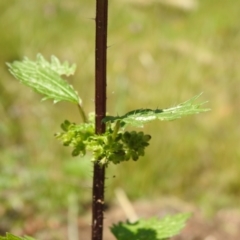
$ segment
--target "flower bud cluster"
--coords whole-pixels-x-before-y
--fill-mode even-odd
[[[112,129],[108,129],[104,134],[100,135],[96,135],[94,132],[94,127],[93,123],[86,123],[79,125],[77,125],[66,120],[65,120],[61,127],[64,132],[55,134],[56,138],[61,140],[64,146],[69,146],[73,147],[72,155],[75,156],[79,155],[84,156],[87,150],[93,152],[93,161],[101,164],[102,165],[106,165],[111,162],[117,164],[123,161],[127,161],[131,159],[135,161],[141,156],[144,156],[145,152],[145,147],[147,147],[152,136],[147,135],[142,132],[131,131],[119,132],[114,134]]]
[[[69,146],[73,147],[72,156],[77,156],[79,155],[84,156],[86,153],[89,136],[90,137],[94,135],[94,127],[93,123],[86,123],[79,125],[74,124],[76,123],[71,123],[67,120],[65,120],[61,125],[61,127],[64,132],[58,133],[54,136],[62,142],[64,146]]]

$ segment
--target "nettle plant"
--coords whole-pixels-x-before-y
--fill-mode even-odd
[[[201,93],[191,99],[171,108],[161,109],[137,109],[129,112],[121,116],[114,116],[106,115],[106,71],[107,27],[107,0],[98,0],[96,8],[96,59],[95,63],[96,67],[95,82],[96,87],[95,92],[95,113],[86,114],[83,106],[82,101],[74,87],[61,77],[66,76],[73,75],[77,65],[71,65],[67,62],[61,63],[58,58],[52,55],[50,63],[39,53],[34,62],[25,57],[22,61],[16,61],[7,64],[12,75],[21,82],[44,96],[43,100],[52,99],[54,103],[65,101],[69,102],[77,106],[80,115],[82,119],[82,123],[74,123],[69,120],[64,120],[61,126],[61,132],[55,134],[55,136],[64,146],[68,146],[72,148],[72,156],[83,156],[88,152],[92,153],[92,161],[94,169],[93,184],[92,207],[92,240],[102,240],[104,201],[104,190],[105,170],[109,164],[119,164],[125,161],[137,161],[139,157],[144,156],[146,147],[150,144],[151,136],[142,131],[144,124],[155,120],[168,121],[180,118],[186,115],[191,115],[210,110],[202,107],[203,103],[194,103]],[[179,233],[184,226],[186,221],[190,216],[189,212],[172,216],[161,219],[154,217],[150,219],[141,219],[132,224],[128,221],[115,224],[111,227],[111,231],[117,240],[126,240],[143,239],[160,240],[167,239]],[[22,239],[31,240],[31,237],[18,237],[8,233],[4,237],[0,237],[0,239],[15,240]],[[127,131],[128,125],[137,128],[142,127],[141,131]]]
[[[121,116],[106,116],[101,120],[106,126],[105,132],[101,134],[96,134],[94,121],[95,117],[94,113],[91,113],[87,116],[83,108],[81,99],[76,90],[63,79],[61,77],[62,74],[68,76],[75,73],[76,65],[70,66],[68,62],[61,63],[55,56],[51,56],[51,62],[46,61],[42,55],[38,53],[36,61],[32,61],[25,57],[22,61],[17,61],[7,64],[12,75],[22,83],[30,87],[35,91],[46,96],[41,100],[53,99],[54,103],[65,101],[75,104],[78,108],[82,119],[82,123],[78,124],[65,120],[61,125],[62,132],[56,133],[55,137],[62,142],[63,145],[72,147],[72,156],[84,156],[87,151],[92,152],[92,162],[96,163],[102,167],[107,167],[109,163],[118,164],[124,161],[132,160],[136,161],[145,154],[145,149],[149,144],[151,136],[141,131],[127,131],[126,126],[143,127],[145,123],[155,120],[168,121],[180,118],[185,115],[194,114],[208,110],[200,108],[203,103],[197,104],[193,102],[202,94],[200,94],[189,100],[174,107],[163,109],[137,109],[129,112]]]
[[[72,148],[72,156],[83,156],[88,152],[92,153],[92,162],[101,168],[105,168],[110,164],[118,164],[130,160],[137,161],[140,156],[144,156],[146,147],[148,146],[152,136],[141,131],[127,131],[127,126],[143,127],[145,123],[155,120],[169,121],[180,118],[185,115],[200,113],[209,110],[200,107],[205,103],[195,104],[193,103],[200,95],[196,96],[189,100],[174,107],[163,109],[137,109],[129,112],[121,116],[106,116],[101,120],[106,126],[105,132],[101,134],[96,134],[94,121],[96,116],[92,112],[87,116],[83,108],[81,99],[75,89],[64,80],[61,76],[74,74],[76,67],[75,65],[71,65],[67,62],[61,63],[56,57],[52,56],[51,62],[46,61],[42,55],[38,54],[36,60],[32,61],[25,57],[22,61],[16,61],[12,63],[7,63],[10,72],[22,83],[30,87],[35,91],[44,95],[43,100],[52,99],[54,103],[61,101],[67,101],[76,105],[82,118],[82,123],[78,124],[72,122],[68,120],[64,120],[61,126],[62,131],[55,134],[56,139],[60,140],[64,146],[68,146]],[[162,220],[155,218],[144,220],[140,220],[135,223],[126,222],[113,225],[111,229],[112,232],[118,240],[135,239],[148,239],[155,240],[166,239],[178,233],[184,225],[185,221],[189,218],[190,214],[178,214],[174,216],[169,216]],[[0,239],[17,239],[17,237],[7,233],[7,236]],[[18,238],[20,239],[30,239],[28,236],[27,238]]]

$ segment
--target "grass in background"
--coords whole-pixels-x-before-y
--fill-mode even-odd
[[[188,99],[202,91],[204,92],[202,99],[208,99],[211,112],[173,122],[152,124],[146,127],[153,139],[145,157],[138,164],[126,163],[117,168],[110,166],[108,172],[106,199],[114,199],[113,191],[117,187],[122,187],[132,199],[160,197],[164,195],[174,195],[188,201],[192,201],[207,209],[215,209],[238,206],[240,184],[238,180],[240,151],[238,147],[240,133],[239,120],[239,87],[240,71],[238,66],[240,55],[240,25],[238,19],[240,3],[232,0],[226,1],[213,1],[201,0],[196,11],[189,12],[155,3],[144,5],[128,2],[111,1],[109,12],[108,87],[108,113],[119,115],[136,108],[163,108]],[[69,157],[70,152],[53,139],[53,134],[59,130],[59,126],[65,114],[74,121],[78,122],[77,109],[69,109],[69,105],[60,103],[54,106],[51,102],[40,103],[40,97],[14,80],[7,71],[5,63],[27,56],[34,59],[38,51],[47,57],[53,54],[64,60],[77,63],[78,68],[75,77],[68,79],[78,90],[87,110],[94,110],[94,31],[95,1],[80,1],[73,0],[66,2],[54,1],[28,2],[20,0],[0,3],[0,29],[1,33],[0,46],[1,50],[0,63],[0,102],[0,133],[2,137],[0,141],[1,169],[0,185],[2,206],[0,212],[5,217],[12,210],[28,214],[46,210],[44,214],[55,213],[68,208],[68,198],[74,193],[78,193],[78,201],[83,204],[90,201],[92,169],[87,160]]]

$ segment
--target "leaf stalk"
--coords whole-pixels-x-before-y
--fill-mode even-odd
[[[88,121],[85,113],[82,107],[81,103],[78,103],[78,106],[77,104],[79,112],[82,119],[84,123],[87,123]]]

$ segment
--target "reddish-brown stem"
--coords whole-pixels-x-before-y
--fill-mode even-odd
[[[108,0],[96,0],[96,27],[95,66],[95,113],[96,115],[95,120],[96,134],[101,134],[105,132],[105,124],[101,121],[105,117],[106,111],[106,67],[107,45],[107,28],[108,6]],[[103,240],[103,233],[104,201],[104,191],[105,171],[105,167],[100,166],[97,162],[94,165],[93,187],[92,206],[92,240]]]

